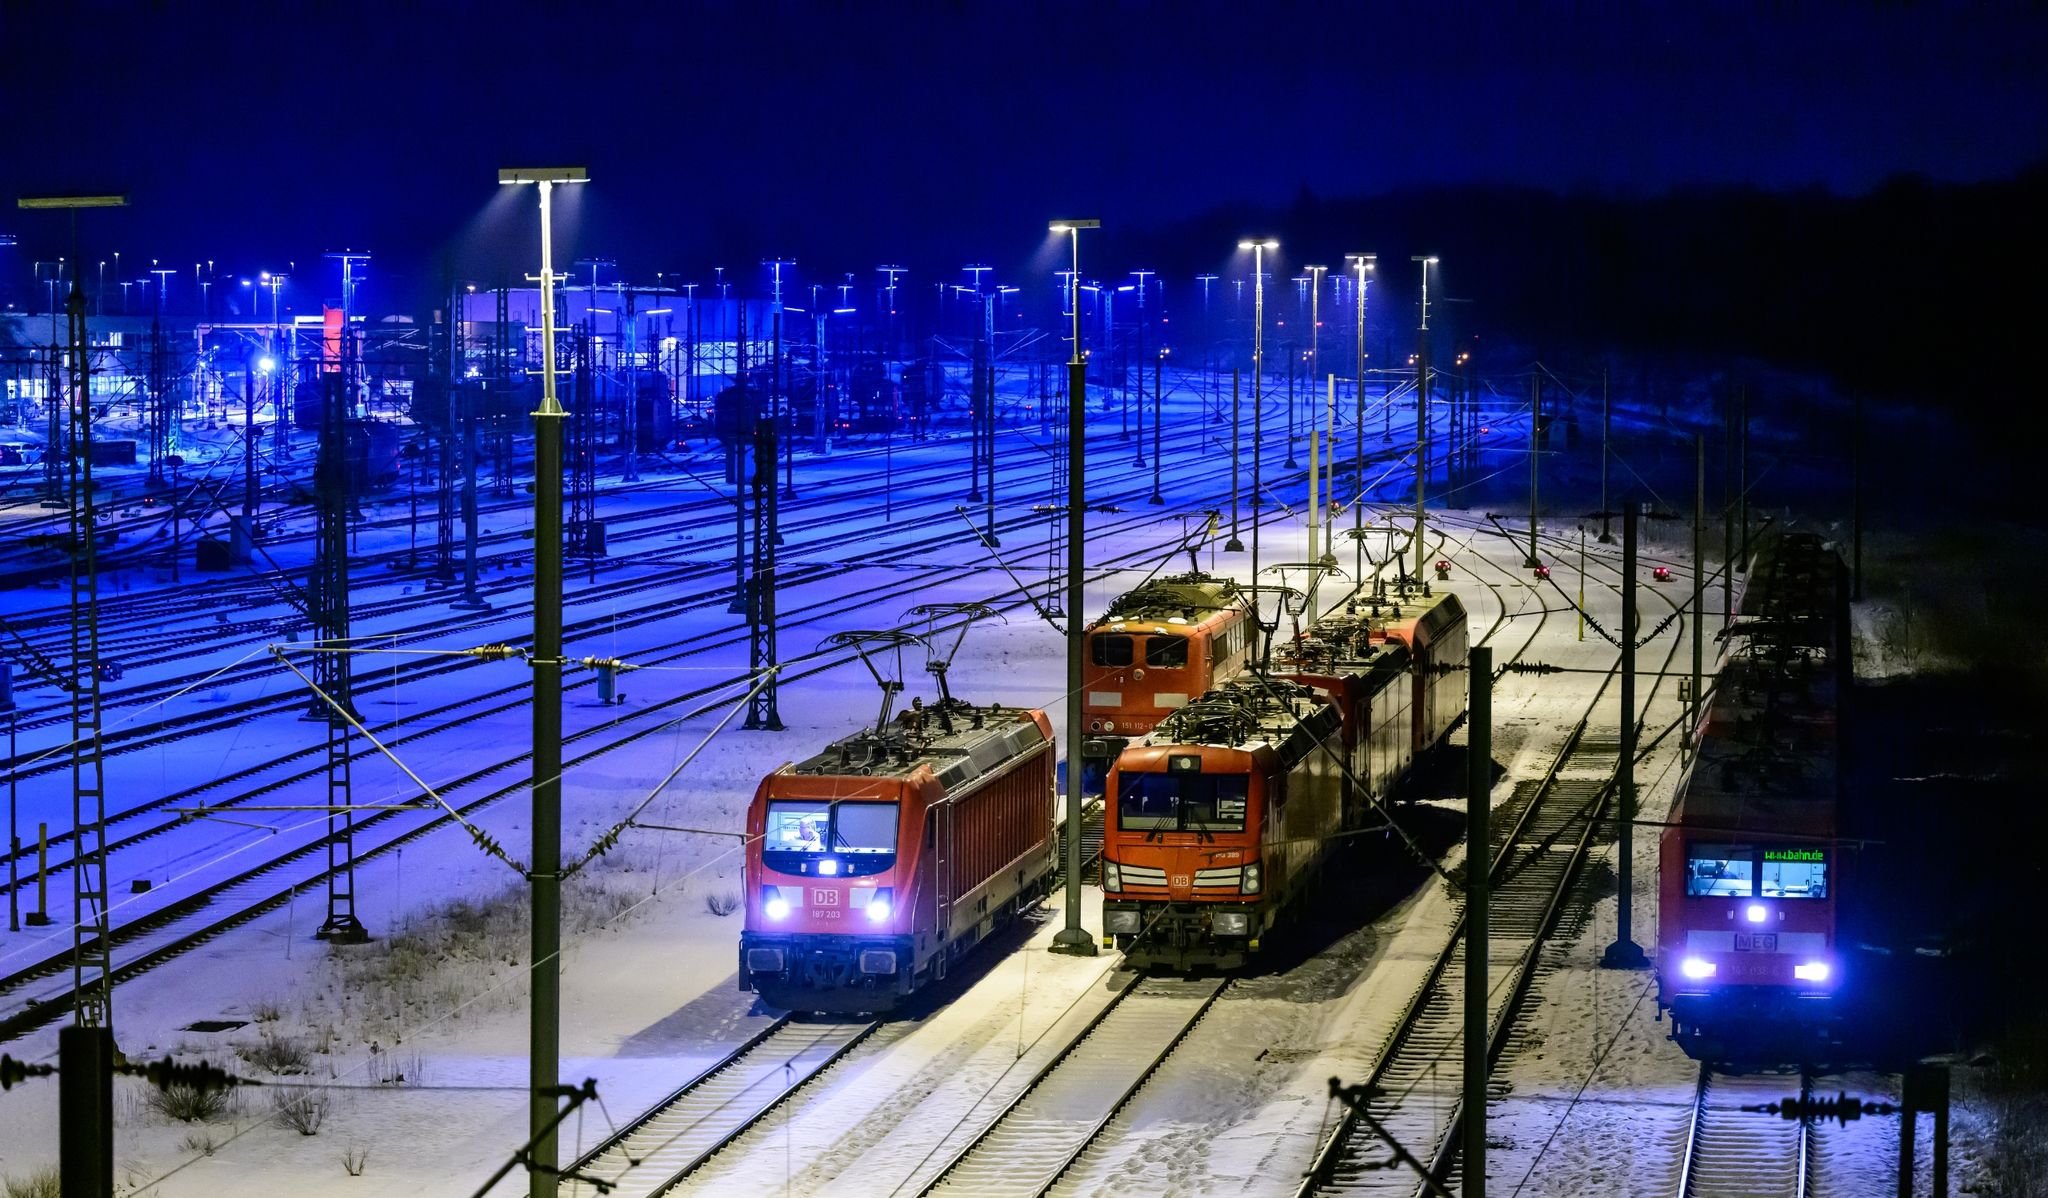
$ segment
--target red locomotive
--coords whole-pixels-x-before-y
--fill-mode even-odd
[[[1468,694],[1465,672],[1469,647],[1468,616],[1456,594],[1445,592],[1432,597],[1408,598],[1392,602],[1381,600],[1379,606],[1386,607],[1384,625],[1386,636],[1407,646],[1413,661],[1411,669],[1414,718],[1411,722],[1413,752],[1417,757],[1441,741],[1465,714]]]
[[[785,1009],[841,1013],[884,1011],[933,980],[1015,912],[1038,900],[1055,866],[1053,749],[1050,725],[1041,711],[970,704],[951,698],[878,721],[877,728],[832,743],[822,753],[764,777],[747,814],[745,925],[740,944],[739,987]]]
[[[1100,748],[1084,757],[1084,793],[1098,793],[1111,761],[1126,743],[1152,730],[1163,717],[1244,670],[1252,645],[1250,618],[1236,582],[1195,571],[1148,582],[1111,602],[1106,614],[1085,631],[1083,715],[1091,745]]]
[[[1846,870],[1838,844],[1838,710],[1849,680],[1845,575],[1838,555],[1811,534],[1786,534],[1757,563],[1730,634],[1741,646],[1722,672],[1692,770],[1660,842],[1659,1004],[1672,1014],[1672,1038],[1696,1058],[1819,1061],[1837,1034],[1844,961],[1835,930]]]
[[[1232,969],[1245,965],[1270,931],[1292,919],[1343,832],[1363,825],[1371,806],[1385,801],[1421,751],[1439,742],[1463,710],[1464,611],[1455,596],[1447,594],[1375,614],[1332,617],[1292,645],[1272,672],[1247,674],[1168,716],[1151,735],[1123,750],[1110,774],[1102,872],[1105,934],[1137,968]]]

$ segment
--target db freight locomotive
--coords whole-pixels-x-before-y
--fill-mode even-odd
[[[746,818],[745,925],[739,948],[739,986],[784,1009],[840,1013],[885,1011],[933,980],[1017,911],[1040,899],[1055,864],[1052,736],[1043,712],[947,699],[928,707],[916,702],[897,719],[833,743],[815,757],[778,769],[761,782]]]
[[[1246,965],[1269,932],[1295,918],[1343,833],[1365,826],[1375,804],[1383,803],[1420,753],[1440,742],[1464,711],[1465,614],[1456,597],[1446,594],[1374,614],[1334,617],[1292,645],[1273,671],[1248,673],[1166,717],[1152,734],[1123,750],[1110,774],[1102,873],[1105,934],[1136,967],[1230,970]]]
[[[1112,601],[1106,614],[1085,631],[1083,715],[1091,749],[1084,755],[1084,793],[1101,793],[1103,778],[1116,754],[1133,739],[1151,731],[1165,716],[1244,670],[1251,648],[1251,623],[1236,582],[1196,571],[1151,581]]]
[[[1837,911],[1848,876],[1838,845],[1838,711],[1850,678],[1845,571],[1836,553],[1815,535],[1785,534],[1756,563],[1729,638],[1738,646],[1721,675],[1689,779],[1660,842],[1659,1003],[1672,1016],[1672,1038],[1699,1059],[1821,1060],[1838,1030],[1838,996],[1847,981],[1836,932]]]

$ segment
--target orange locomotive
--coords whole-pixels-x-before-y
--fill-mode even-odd
[[[1464,711],[1465,613],[1456,596],[1445,594],[1404,603],[1379,602],[1369,616],[1334,616],[1291,644],[1270,674],[1246,674],[1169,717],[1149,736],[1121,752],[1109,779],[1102,876],[1106,933],[1133,966],[1223,970],[1244,966],[1269,932],[1293,918],[1345,833],[1365,826],[1374,806],[1385,803],[1422,751],[1440,742]]]
[[[1083,763],[1083,793],[1101,793],[1102,781],[1117,753],[1130,741],[1151,731],[1165,716],[1241,672],[1247,664],[1252,642],[1250,619],[1236,582],[1195,571],[1150,581],[1113,601],[1105,614],[1085,631],[1083,714],[1090,746]]]
[[[746,816],[745,925],[740,944],[739,988],[786,1009],[830,1012],[885,1011],[922,986],[945,975],[949,965],[1017,911],[1038,900],[1055,866],[1052,736],[1043,712],[946,699],[927,708],[917,703],[891,723],[835,742],[816,756],[764,777]]]

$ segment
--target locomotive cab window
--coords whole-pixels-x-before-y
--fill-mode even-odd
[[[1121,775],[1118,793],[1118,827],[1128,831],[1244,832],[1246,824],[1248,778],[1244,775],[1125,773]]]
[[[1786,848],[1765,848],[1762,853],[1760,894],[1765,897],[1795,899],[1804,898],[1823,899],[1827,897],[1827,871],[1826,850],[1817,848],[1790,847]]]
[[[1754,849],[1747,845],[1694,843],[1688,845],[1686,867],[1687,895],[1691,897],[1721,897],[1748,898],[1754,894],[1753,871]]]
[[[1097,635],[1091,639],[1091,660],[1095,666],[1115,667],[1130,666],[1134,660],[1133,638],[1127,635]]]
[[[887,870],[894,863],[898,806],[896,802],[835,802],[823,800],[784,800],[769,803],[762,843],[763,865],[772,871],[820,876],[863,876]]]
[[[1163,668],[1181,668],[1186,666],[1188,661],[1188,642],[1186,637],[1169,635],[1154,635],[1146,638],[1145,662],[1148,667]]]

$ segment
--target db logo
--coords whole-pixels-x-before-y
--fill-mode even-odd
[[[838,906],[840,902],[840,892],[829,889],[813,889],[811,893],[813,906]]]
[[[1172,886],[1177,887],[1188,887],[1191,883],[1191,879],[1190,875],[1173,875],[1171,881]]]

